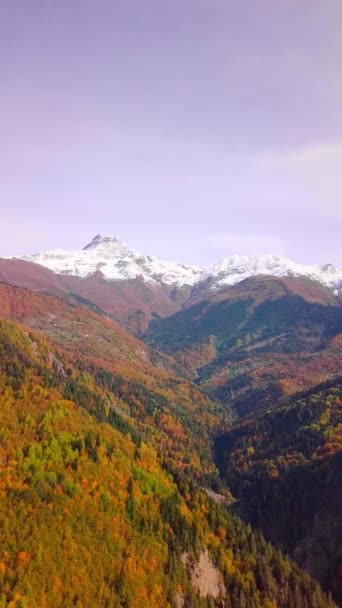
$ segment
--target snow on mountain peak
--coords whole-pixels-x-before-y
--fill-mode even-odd
[[[281,256],[274,255],[244,256],[234,255],[223,260],[204,273],[202,280],[209,281],[212,289],[217,289],[227,285],[233,285],[247,278],[261,274],[270,275],[280,277],[294,277],[305,276],[330,288],[339,288],[342,284],[342,270],[338,270],[331,264],[327,264],[323,266],[299,264]]]
[[[114,237],[98,234],[81,250],[73,251],[58,249],[40,252],[31,256],[25,256],[23,259],[40,264],[59,274],[66,274],[84,278],[99,271],[107,280],[127,280],[139,277],[146,281],[158,284],[165,284],[171,286],[193,285],[202,273],[203,269],[195,266],[185,265],[174,262],[162,261],[150,256],[144,256],[137,251],[128,247],[125,243]]]
[[[137,251],[128,247],[125,243],[115,237],[98,234],[82,250],[72,251],[57,249],[38,253],[23,259],[40,264],[59,274],[67,274],[83,278],[100,271],[106,280],[127,280],[139,277],[148,282],[173,287],[201,285],[205,284],[211,290],[216,290],[229,285],[233,285],[249,277],[264,274],[280,277],[293,276],[305,276],[335,290],[342,290],[342,270],[338,270],[332,264],[320,265],[304,265],[293,262],[285,257],[274,255],[261,255],[257,256],[235,255],[226,258],[208,270],[195,266],[160,260],[155,257],[142,255]]]
[[[112,236],[98,234],[83,248],[83,252],[84,251],[95,248],[128,249],[127,245],[124,242],[117,238]]]

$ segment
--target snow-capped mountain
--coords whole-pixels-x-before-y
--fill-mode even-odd
[[[45,251],[22,258],[46,267],[58,274],[74,276],[84,278],[100,271],[104,278],[110,281],[134,279],[138,277],[151,284],[162,285],[169,287],[196,286],[205,283],[210,291],[219,289],[227,285],[233,285],[249,277],[264,274],[280,277],[290,276],[296,277],[304,276],[318,282],[331,289],[339,291],[342,289],[342,272],[329,263],[324,266],[298,264],[286,258],[272,255],[254,256],[242,256],[236,255],[226,258],[208,270],[198,267],[174,262],[162,261],[155,257],[145,256],[131,248],[115,237],[97,235],[84,249],[71,251],[60,249]]]
[[[71,251],[60,249],[45,251],[30,256],[26,256],[22,259],[42,265],[59,274],[76,276],[84,278],[100,271],[107,280],[126,280],[141,277],[144,281],[173,286],[194,285],[203,274],[203,268],[173,262],[163,261],[151,256],[144,256],[115,237],[97,235],[84,249]]]
[[[315,265],[304,265],[296,263],[286,258],[272,255],[252,256],[244,256],[234,255],[223,260],[204,273],[200,280],[207,282],[210,289],[215,290],[228,285],[233,285],[247,278],[261,274],[282,277],[297,277],[304,276],[320,283],[331,289],[340,289],[342,285],[342,270],[338,270],[331,264],[327,264],[323,266]]]

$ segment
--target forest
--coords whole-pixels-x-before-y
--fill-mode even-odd
[[[215,475],[209,465],[202,479],[198,463],[206,458],[206,448],[198,454],[184,414],[182,425],[175,425],[167,410],[175,404],[135,384],[128,388],[122,379],[84,359],[76,364],[69,351],[63,352],[40,332],[3,319],[0,324],[0,405],[1,429],[0,524],[1,528],[0,585],[0,606],[8,608],[135,607],[165,607],[316,608],[333,606],[333,602],[313,579],[227,508],[225,504],[209,497],[205,489]],[[205,555],[218,580],[217,589],[203,590],[194,576],[196,566]],[[152,426],[151,416],[159,416],[160,424]],[[181,449],[181,444],[190,448],[185,455]],[[208,416],[205,407],[200,416]]]
[[[297,561],[311,571],[324,584],[335,589],[336,597],[341,601],[342,581],[338,575],[342,561],[342,528],[340,515],[342,511],[342,380],[327,383],[298,397],[290,399],[280,405],[265,410],[238,423],[226,433],[216,438],[216,461],[234,495],[239,498],[237,509],[251,524],[263,530],[269,540],[279,545],[286,551],[295,556]]]

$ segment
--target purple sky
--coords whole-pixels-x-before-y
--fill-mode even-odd
[[[303,262],[332,262],[342,266],[341,236],[342,228],[342,0],[76,0],[11,0],[2,3],[0,23],[0,130],[1,134],[0,165],[0,255],[23,254],[50,247],[82,248],[97,232],[116,235],[144,253],[208,265],[231,253],[281,253]]]

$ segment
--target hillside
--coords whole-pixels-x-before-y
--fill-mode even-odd
[[[333,605],[322,593],[313,581],[221,505],[211,500],[198,486],[194,477],[181,470],[176,471],[166,454],[162,464],[157,452],[141,435],[136,416],[136,427],[127,428],[123,414],[101,423],[99,413],[104,390],[61,355],[48,338],[23,326],[0,320],[0,411],[1,429],[0,524],[3,532],[0,561],[0,603],[5,608],[55,608],[88,607],[167,608],[179,606],[199,608],[218,606],[268,608],[327,608]],[[87,388],[85,404],[79,390],[70,389],[83,385]],[[205,572],[211,581],[204,585],[199,572]]]
[[[166,289],[161,285],[144,282],[141,277],[121,280],[106,280],[100,272],[96,272],[88,277],[82,277],[65,274],[58,274],[39,264],[24,260],[16,259],[0,259],[0,281],[11,285],[28,288],[32,290],[67,295],[76,302],[86,301],[89,305],[93,305],[134,333],[144,331],[153,315],[162,316],[175,313],[180,308],[176,300],[181,297],[181,291],[173,290],[174,297],[170,297]]]
[[[226,433],[216,438],[216,461],[235,496],[239,497],[238,510],[254,526],[263,530],[269,540],[276,543],[295,557],[296,561],[324,583],[334,590],[337,599],[342,600],[342,520],[342,386],[341,381],[325,388],[319,387],[298,399],[294,399],[243,420]]]
[[[98,406],[102,417],[106,410],[113,419],[117,412],[122,412],[127,425],[137,424],[166,454],[171,451],[178,467],[193,467],[198,473],[205,474],[214,471],[211,455],[210,437],[223,420],[229,421],[230,414],[204,394],[192,383],[175,375],[177,364],[169,357],[150,348],[126,332],[122,327],[85,306],[77,306],[55,296],[0,284],[0,316],[5,319],[21,322],[26,326],[44,333],[54,344],[61,356],[81,372],[83,380],[70,388],[71,395],[76,395],[91,408],[88,388],[91,381],[110,393],[110,397],[103,398]],[[156,428],[161,431],[156,437]],[[183,440],[187,434],[187,444]]]
[[[147,330],[149,322],[155,318],[169,316],[192,303],[209,299],[223,288],[238,284],[248,278],[264,275],[283,278],[287,280],[313,281],[334,300],[342,292],[342,271],[329,264],[323,266],[298,264],[288,259],[273,255],[263,256],[232,256],[207,269],[192,265],[162,260],[150,255],[143,255],[117,238],[98,234],[81,250],[55,249],[36,253],[20,259],[0,259],[0,280],[10,284],[37,290],[66,293],[77,299],[85,299],[103,311],[134,334],[140,335]]]
[[[342,309],[334,295],[324,287],[307,279],[283,279],[271,277],[255,277],[243,281],[232,287],[225,288],[205,300],[199,299],[194,295],[185,308],[174,315],[164,319],[154,319],[144,337],[149,344],[173,356],[196,380],[199,385],[220,401],[234,406],[239,415],[244,415],[256,407],[260,407],[286,396],[304,390],[339,374],[342,361],[340,338],[342,331]]]

